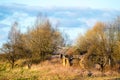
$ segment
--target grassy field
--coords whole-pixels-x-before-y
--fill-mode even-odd
[[[9,66],[10,65],[6,62],[5,64],[5,62],[1,62],[0,65],[0,80],[113,80],[111,79],[116,80],[120,80],[120,76],[119,74],[110,76],[103,76],[105,77],[97,76],[90,76],[90,77],[86,75],[86,71],[81,70],[79,67],[66,67],[61,65],[59,61],[60,60],[52,59],[54,60],[49,60],[48,62],[48,60],[40,64],[36,65],[32,65],[32,68],[30,69],[27,68],[27,66],[21,67],[16,67],[13,69],[8,68]],[[93,74],[98,74],[99,76],[100,72],[96,72]]]

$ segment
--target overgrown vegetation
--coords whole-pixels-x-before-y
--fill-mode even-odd
[[[59,30],[52,27],[51,24],[47,18],[41,16],[39,19],[39,15],[36,20],[36,22],[32,28],[28,29],[27,33],[22,34],[21,32],[20,34],[20,31],[18,27],[18,24],[15,22],[11,28],[8,38],[8,39],[7,43],[3,44],[2,52],[5,53],[6,53],[6,58],[10,63],[12,65],[12,69],[14,67],[15,63],[18,59],[25,58],[27,61],[29,69],[30,67],[31,69],[32,62],[37,61],[35,60],[43,61],[50,55],[55,52],[55,49],[56,51],[58,47],[61,47],[65,45],[64,43],[64,39],[62,35]]]
[[[32,69],[28,69],[27,66],[23,67],[14,67],[14,69],[10,69],[9,66],[10,65],[5,65],[5,64],[9,64],[8,63],[4,63],[4,67],[4,68],[5,69],[1,68],[3,70],[0,70],[0,80],[102,80],[107,79],[105,80],[110,79],[117,79],[119,80],[120,76],[119,74],[118,74],[114,71],[113,70],[112,74],[107,73],[109,72],[104,73],[108,76],[101,76],[101,72],[99,71],[95,72],[97,71],[92,70],[92,73],[94,73],[93,76],[88,76],[88,71],[86,70],[82,70],[81,68],[77,67],[66,67],[62,66],[60,62],[59,61],[58,63],[59,59],[53,59],[51,60],[47,60],[43,62],[40,63],[42,64],[34,65],[30,68]],[[22,64],[22,59],[21,62]],[[2,66],[1,64],[0,66]]]
[[[115,21],[108,23],[98,22],[90,29],[83,35],[78,36],[78,38],[76,41],[75,45],[66,45],[67,43],[67,37],[62,35],[65,34],[60,32],[59,29],[53,28],[52,24],[50,22],[46,17],[42,16],[38,16],[34,25],[32,28],[29,28],[26,33],[21,33],[18,23],[16,22],[13,24],[9,33],[8,39],[1,49],[1,53],[5,53],[0,55],[0,79],[5,80],[57,80],[91,80],[92,78],[98,80],[96,79],[100,80],[100,76],[105,76],[101,79],[109,79],[108,77],[112,76],[112,78],[117,77],[115,76],[120,77],[120,20],[119,16]],[[58,57],[56,58],[55,56],[59,50],[60,49],[63,55],[66,55],[63,57],[67,57],[67,58],[63,60],[65,61],[64,65],[69,64],[69,66],[62,66],[62,59],[61,61]],[[65,52],[63,48],[67,48]],[[77,56],[77,58],[76,58],[72,56]],[[113,70],[115,72],[110,72]],[[28,69],[26,67],[27,65]],[[70,65],[72,64],[73,66]]]
[[[101,68],[101,70],[102,72],[107,65],[107,69],[109,66],[109,70],[110,69],[114,68],[116,64],[120,61],[120,53],[119,49],[120,45],[119,46],[120,40],[120,18],[117,18],[114,22],[108,23],[108,24],[100,22],[96,23],[94,27],[86,32],[85,35],[79,37],[81,38],[78,39],[77,46],[79,51],[87,51],[86,56],[86,64],[90,65],[88,66],[93,66],[95,64],[99,64]]]

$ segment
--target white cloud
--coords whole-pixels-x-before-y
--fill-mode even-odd
[[[0,31],[4,33],[8,33],[10,28],[11,27],[3,27],[3,29],[2,27]]]
[[[51,22],[53,27],[59,26],[60,22],[60,19],[55,17],[49,17],[50,22]]]
[[[5,24],[9,26],[11,26],[16,20],[20,25],[18,26],[20,26],[23,32],[25,32],[25,28],[29,27],[27,26],[32,26],[34,22],[36,17],[34,16],[32,17],[28,15],[30,14],[24,13],[20,12],[22,13],[16,12],[13,13],[13,14],[1,21],[0,20],[0,24]],[[7,31],[9,30],[9,28],[5,28],[2,30]]]
[[[62,17],[62,15],[70,17],[75,17],[77,15],[76,12],[74,12],[67,10],[67,7],[65,11],[64,9],[62,12],[62,10],[58,12],[56,12],[56,15],[61,15]],[[68,9],[69,9],[69,8],[68,7]]]
[[[90,19],[86,18],[78,18],[79,21],[84,23],[88,26],[86,27],[93,27],[94,25],[98,20],[93,18],[88,18]]]
[[[19,23],[21,27],[22,32],[26,32],[27,27],[31,27],[35,24],[34,23],[36,17],[25,16],[27,17],[22,19],[19,21]]]
[[[106,12],[101,15],[104,17],[110,17],[112,15],[110,13]]]
[[[84,34],[86,32],[87,28],[83,27],[79,27],[73,28],[75,27],[71,28],[59,27],[60,31],[63,32],[67,33],[69,35],[70,39],[74,41],[79,35],[80,34]]]
[[[32,6],[36,6],[49,7],[47,8],[55,6],[53,7],[89,7],[91,8],[104,9],[102,8],[107,9],[120,9],[119,2],[120,4],[120,1],[118,0],[70,0],[72,1],[66,0],[49,0],[51,1],[47,0],[6,0],[8,1],[4,0],[2,0],[0,1],[1,3],[0,4],[7,4],[16,3]]]
[[[0,34],[0,49],[4,43],[7,42],[7,35],[9,34],[5,33],[4,34]]]

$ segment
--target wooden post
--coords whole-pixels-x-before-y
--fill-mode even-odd
[[[69,58],[66,58],[66,66],[70,66]]]
[[[64,55],[63,54],[62,63],[64,67],[66,64],[66,60]]]
[[[85,69],[84,61],[84,57],[82,57],[79,62],[81,68],[84,69]]]

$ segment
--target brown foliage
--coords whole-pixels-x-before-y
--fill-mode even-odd
[[[88,30],[85,34],[85,35],[79,37],[77,41],[77,45],[76,45],[79,51],[79,52],[86,51],[87,51],[86,58],[85,57],[86,64],[88,64],[90,66],[89,64],[91,64],[91,66],[97,63],[98,64],[100,65],[102,69],[101,68],[102,72],[106,65],[109,65],[110,68],[112,68],[116,61],[119,61],[120,57],[119,56],[120,56],[119,51],[120,53],[119,49],[120,50],[118,45],[119,43],[119,36],[120,32],[119,29],[119,25],[120,25],[118,21],[119,17],[116,21],[111,24],[111,23],[106,24],[104,23],[99,22],[95,24],[95,26],[91,29]],[[119,59],[117,58],[119,57]]]

